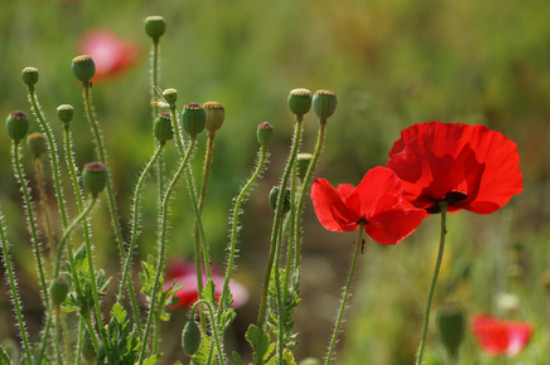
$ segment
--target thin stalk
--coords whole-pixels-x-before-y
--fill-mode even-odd
[[[286,309],[283,303],[283,295],[281,286],[280,273],[280,262],[281,250],[283,235],[283,225],[279,225],[278,241],[275,247],[275,251],[273,267],[273,273],[275,281],[276,300],[277,308],[277,313],[279,320],[278,327],[277,346],[278,360],[278,364],[284,365],[283,355],[284,319],[286,315]],[[281,194],[281,191],[278,193]]]
[[[66,321],[66,316],[62,311],[60,314],[61,326],[63,334],[63,342],[65,357],[68,364],[72,363],[69,340],[68,335],[68,329]]]
[[[161,208],[162,218],[160,230],[159,247],[159,253],[157,265],[153,287],[151,295],[151,301],[145,327],[139,359],[139,364],[141,365],[145,359],[145,352],[151,325],[154,316],[157,297],[160,284],[160,276],[164,270],[164,266],[166,239],[166,224],[168,212],[168,205],[171,193],[172,193],[178,180],[181,175],[182,171],[186,168],[195,145],[196,139],[192,138],[185,154],[176,172],[165,191],[165,194],[161,203]]]
[[[39,351],[39,354],[37,358],[36,363],[39,363],[43,357],[45,353],[49,336],[44,335],[48,333],[51,326],[53,315],[51,311],[48,311],[47,315],[46,322],[43,332],[41,343]]]
[[[221,347],[221,343],[220,338],[217,331],[217,326],[213,325],[215,326],[212,326],[213,335],[217,350],[218,354],[219,362],[220,360],[221,365],[225,365],[225,362],[222,349]],[[198,305],[203,304],[207,306],[209,312],[211,317],[214,318],[215,313],[211,303],[206,300],[202,299],[199,299],[198,301],[194,303],[193,308],[192,306],[191,315],[195,310]],[[189,319],[192,320],[194,319]]]
[[[16,314],[21,337],[26,355],[27,363],[31,365],[33,361],[33,358],[29,346],[28,337],[22,312],[21,300],[17,291],[17,282],[12,268],[11,259],[9,252],[8,243],[5,235],[4,222],[4,217],[0,212],[0,239],[2,243],[2,247],[4,259],[4,263],[8,276],[14,306]]]
[[[38,271],[39,278],[41,286],[44,306],[49,313],[50,307],[49,296],[44,273],[41,253],[40,248],[40,244],[37,231],[35,218],[29,191],[21,165],[20,160],[19,151],[20,147],[19,143],[14,141],[12,144],[12,161],[13,167],[16,173],[16,177],[20,185],[23,197],[28,223],[31,233],[33,246],[33,250]],[[46,333],[45,337],[48,337]]]
[[[429,322],[429,318],[433,296],[434,294],[438,276],[442,260],[445,245],[446,227],[446,214],[447,202],[442,200],[439,204],[441,212],[440,240],[436,264],[432,278],[431,284],[427,301],[423,327],[422,335],[419,347],[416,361],[416,365],[422,364],[422,362],[426,340]]]
[[[218,317],[224,309],[222,304],[224,303],[229,290],[229,283],[233,268],[235,254],[239,227],[240,206],[255,182],[260,176],[263,170],[266,161],[267,161],[269,154],[267,147],[262,147],[258,153],[258,161],[255,169],[251,176],[241,190],[235,201],[232,211],[232,223],[230,239],[228,250],[227,264],[223,287],[218,305]]]
[[[334,347],[339,333],[340,327],[345,310],[346,304],[348,298],[352,280],[355,269],[357,258],[363,244],[363,223],[361,223],[359,229],[358,239],[357,239],[355,252],[352,261],[346,285],[344,290],[342,299],[331,340],[327,355],[325,364],[328,365],[331,363]]]
[[[103,321],[101,311],[101,306],[97,292],[95,270],[93,264],[93,259],[91,247],[91,240],[88,223],[84,218],[82,221],[82,227],[85,240],[86,253],[88,264],[88,270],[93,279],[91,281],[96,318],[100,330],[101,338],[105,341],[103,333],[101,330],[103,327]],[[70,171],[73,188],[77,201],[79,211],[82,215],[85,209],[84,206],[83,195],[78,183],[78,175],[76,166],[73,159],[73,153],[70,130],[68,124],[65,128],[64,137],[66,161],[69,171]],[[56,265],[56,278],[59,270],[58,264]],[[91,204],[92,206],[95,201],[95,198]]]
[[[61,354],[61,349],[60,351],[61,343],[60,345],[61,339],[60,340],[61,334],[61,326],[59,308],[58,308],[55,314],[56,319],[55,324],[55,337],[54,341],[55,345],[56,364],[62,365],[64,363]]]
[[[84,320],[82,316],[80,316],[78,326],[78,331],[77,344],[75,357],[76,365],[80,365],[81,360],[82,356],[83,342],[83,336],[84,330],[83,332],[84,326]]]
[[[294,230],[295,236],[294,240],[295,246],[295,252],[294,256],[295,260],[294,264],[295,270],[300,266],[301,255],[302,227],[302,214],[306,196],[310,186],[312,177],[323,146],[325,134],[326,120],[320,120],[317,143],[311,160],[303,180],[298,197],[298,202],[296,212],[296,222],[294,226]]]
[[[35,171],[36,183],[39,195],[40,205],[44,219],[44,226],[46,233],[46,249],[49,250],[50,256],[50,263],[53,262],[53,235],[52,231],[51,220],[48,207],[47,196],[45,192],[45,183],[43,173],[42,163],[38,157],[35,157],[33,162]]]
[[[88,121],[92,127],[92,129],[96,143],[96,151],[100,161],[106,165],[108,170],[107,158],[103,148],[102,135],[94,114],[91,98],[91,83],[84,83],[84,97],[86,114]],[[106,189],[111,217],[119,252],[121,258],[121,262],[125,261],[126,256],[117,210],[112,187],[110,174],[106,185]],[[133,309],[136,325],[140,323],[139,315],[134,309],[137,305],[137,301],[133,285],[128,285],[128,289]]]
[[[277,251],[277,245],[281,222],[284,197],[288,181],[292,166],[295,162],[296,157],[301,138],[302,128],[302,118],[297,118],[295,126],[294,136],[289,158],[282,177],[279,189],[279,193],[276,206],[274,219],[272,229],[270,248],[270,252],[266,270],[263,283],[261,298],[257,322],[259,328],[263,329],[266,313],[266,306],[269,282],[274,259],[275,252]]]

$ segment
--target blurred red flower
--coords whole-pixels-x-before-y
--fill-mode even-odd
[[[479,315],[474,317],[472,322],[473,332],[483,349],[488,353],[494,355],[504,354],[511,357],[519,354],[526,345],[530,338],[533,330],[532,325],[526,322],[508,321],[495,318],[488,315]]]
[[[435,121],[427,123],[414,125],[402,131],[400,139],[395,142],[389,154],[390,160],[387,166],[393,169],[402,180],[405,198],[417,207],[425,209],[430,213],[440,213],[439,201],[448,201],[447,211],[452,212],[464,209],[481,214],[492,213],[507,203],[513,195],[521,193],[523,186],[516,143],[506,137],[499,132],[491,130],[481,125],[452,124]]]
[[[167,272],[164,287],[164,291],[168,290],[173,283],[177,286],[181,285],[181,288],[175,294],[180,300],[175,304],[168,308],[176,309],[181,308],[186,309],[190,309],[197,300],[199,296],[198,291],[198,285],[196,271],[194,262],[179,260],[175,260],[167,265]],[[240,307],[248,301],[249,295],[245,287],[237,281],[230,279],[229,284],[229,288],[233,298],[232,307]],[[215,287],[215,296],[218,301],[223,288],[224,278],[217,270],[213,269],[212,277]],[[204,286],[207,282],[207,277],[203,268],[202,280]]]
[[[89,55],[93,58],[96,68],[96,72],[93,81],[97,82],[109,76],[113,76],[130,67],[136,62],[140,52],[140,47],[136,44],[118,38],[115,34],[108,30],[102,29],[96,29],[88,32],[81,38],[78,49],[80,53]]]
[[[365,231],[372,239],[381,244],[396,244],[411,233],[421,222],[427,216],[425,211],[414,207],[402,199],[402,188],[401,181],[391,169],[384,167],[377,167],[368,171],[357,187],[350,184],[342,184],[335,188],[325,179],[316,179],[312,187],[311,196],[316,214],[322,226],[328,230],[335,231],[353,231],[360,227],[360,223],[363,222]]]

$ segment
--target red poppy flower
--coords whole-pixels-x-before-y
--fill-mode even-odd
[[[109,76],[115,75],[131,66],[136,62],[140,49],[138,45],[126,41],[119,38],[109,30],[97,29],[86,33],[79,43],[79,53],[89,55],[94,59],[96,70],[93,81],[97,82]]]
[[[491,130],[482,125],[450,124],[435,122],[414,125],[402,131],[400,139],[395,142],[389,154],[390,160],[387,166],[393,169],[402,180],[405,198],[417,207],[425,209],[430,213],[440,212],[439,202],[448,201],[447,211],[452,212],[463,209],[482,214],[492,213],[507,203],[513,195],[520,193],[523,188],[521,172],[519,168],[519,157],[516,144],[499,132]]]
[[[165,291],[169,289],[172,284],[175,283],[175,287],[182,286],[175,294],[179,300],[176,304],[168,307],[174,309],[182,308],[186,309],[190,309],[197,300],[199,296],[198,291],[198,282],[194,263],[178,260],[170,263],[167,267],[167,273],[164,288]],[[233,299],[232,307],[237,307],[241,306],[247,302],[249,296],[248,292],[244,286],[235,280],[230,279],[229,284],[229,289],[232,295]],[[218,301],[223,288],[224,277],[217,272],[217,270],[213,270],[212,277],[215,287],[215,296]],[[203,284],[207,282],[207,276],[203,269],[203,275],[202,280]]]
[[[316,179],[312,187],[311,196],[316,214],[322,226],[330,231],[353,231],[360,227],[360,223],[364,223],[364,228],[367,234],[377,242],[381,244],[396,244],[411,233],[419,225],[426,215],[425,211],[414,207],[402,199],[402,190],[401,181],[391,169],[384,167],[377,167],[368,171],[357,187],[349,184],[343,184],[335,188],[325,179]]]
[[[526,345],[530,338],[533,330],[532,325],[526,322],[508,321],[499,319],[486,315],[480,315],[473,318],[472,326],[474,334],[485,351],[490,354],[495,355],[503,354],[511,357],[519,354]]]

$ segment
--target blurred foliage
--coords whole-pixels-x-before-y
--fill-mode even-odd
[[[26,66],[38,67],[40,75],[36,93],[50,122],[56,127],[58,145],[63,140],[54,110],[61,102],[74,104],[76,118],[72,123],[79,165],[93,158],[93,147],[81,100],[81,89],[70,72],[70,61],[77,53],[78,37],[91,28],[106,28],[143,46],[140,63],[127,73],[94,85],[93,94],[97,113],[104,130],[121,218],[127,228],[131,192],[138,172],[153,150],[148,64],[150,41],[144,34],[142,20],[149,15],[164,15],[169,26],[161,41],[162,67],[161,88],[175,87],[179,92],[179,104],[217,100],[227,107],[226,123],[218,134],[204,220],[217,262],[222,261],[227,232],[227,214],[232,198],[251,167],[256,151],[255,126],[266,119],[274,125],[276,136],[269,170],[252,195],[244,215],[238,275],[256,297],[265,263],[271,216],[267,198],[270,186],[275,184],[285,159],[293,124],[285,103],[288,90],[298,87],[333,89],[339,96],[339,108],[329,123],[326,145],[317,174],[334,182],[358,182],[368,168],[386,163],[389,150],[399,131],[410,124],[434,120],[482,123],[505,134],[518,142],[524,179],[525,191],[500,212],[488,217],[461,212],[450,217],[446,272],[442,276],[436,305],[450,298],[460,301],[470,313],[495,310],[492,297],[500,291],[509,291],[521,297],[520,317],[536,324],[535,338],[521,359],[543,365],[549,343],[549,293],[540,282],[544,272],[550,269],[548,244],[550,137],[550,4],[547,0],[507,1],[447,0],[443,1],[369,0],[256,2],[250,1],[137,1],[20,0],[0,2],[0,117],[16,109],[29,110],[19,72]],[[433,216],[411,237],[397,247],[384,247],[368,243],[359,272],[337,363],[411,364],[420,335],[421,317],[435,256],[438,218]],[[306,214],[302,301],[296,312],[301,335],[297,358],[324,354],[341,284],[346,273],[353,237],[323,231],[308,206]],[[33,270],[18,189],[10,169],[9,139],[0,133],[0,207],[5,214],[28,317],[36,310],[30,303],[38,294],[31,274]],[[172,243],[169,256],[190,256],[192,251],[192,220],[185,189],[182,185],[172,209]],[[117,254],[106,213],[104,204],[96,210],[94,225],[98,265],[111,274],[117,271]],[[156,184],[151,178],[144,195],[140,258],[155,248]],[[10,304],[3,293],[0,300],[0,339],[12,336]],[[303,150],[312,150],[317,127],[313,115],[307,115]],[[429,340],[434,365],[442,362],[443,352],[434,328]],[[470,336],[463,352],[471,355],[469,364],[485,360]],[[239,313],[243,323],[255,316],[257,304],[252,302]],[[166,154],[166,166],[174,166],[176,152],[171,145]],[[194,171],[199,176],[204,145],[202,138]],[[465,265],[470,268],[469,276],[457,279]],[[244,324],[235,324],[241,342]],[[73,197],[66,185],[66,195],[73,208]],[[27,175],[31,176],[31,163],[27,158]],[[41,328],[39,317],[31,329]]]

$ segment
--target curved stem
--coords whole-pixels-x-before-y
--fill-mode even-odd
[[[29,345],[27,333],[23,316],[21,302],[17,290],[17,284],[11,263],[11,259],[9,252],[8,243],[5,236],[4,221],[3,215],[0,212],[0,238],[2,245],[4,260],[3,260],[8,276],[11,292],[19,327],[20,333],[27,359],[27,363],[31,365],[33,360]]]
[[[160,277],[164,269],[164,261],[166,241],[166,225],[168,210],[168,205],[170,197],[181,174],[186,167],[192,154],[193,149],[195,145],[196,139],[192,138],[185,155],[182,160],[175,174],[169,184],[165,192],[161,205],[161,222],[159,242],[159,253],[155,276],[153,287],[151,294],[151,299],[150,306],[146,322],[139,359],[139,364],[141,365],[145,359],[145,353],[151,325],[154,316],[158,290],[160,286]]]
[[[328,365],[331,363],[334,348],[339,332],[342,319],[344,314],[353,276],[355,269],[357,258],[363,244],[363,225],[361,222],[359,229],[358,239],[357,239],[355,252],[352,261],[346,285],[344,290],[342,299],[331,340],[327,355],[325,364]]]
[[[263,329],[266,313],[267,297],[270,277],[274,259],[275,252],[277,251],[277,245],[280,228],[286,188],[291,170],[292,166],[295,162],[296,157],[301,138],[302,126],[302,120],[297,118],[295,126],[294,136],[289,158],[282,177],[279,190],[272,229],[270,248],[270,252],[262,288],[261,298],[257,322],[257,326],[261,329]]]
[[[427,333],[428,329],[431,306],[432,301],[442,260],[444,249],[445,244],[446,228],[446,214],[447,202],[442,200],[439,204],[441,209],[441,215],[440,240],[436,264],[432,278],[431,284],[427,301],[423,327],[422,335],[419,347],[418,352],[416,363],[418,365],[422,364],[423,355],[424,351]]]
[[[311,160],[301,186],[298,198],[298,202],[296,212],[296,222],[294,226],[295,240],[294,238],[295,248],[295,260],[294,265],[295,269],[299,268],[300,264],[302,232],[301,226],[302,214],[306,195],[309,188],[314,171],[321,152],[324,141],[326,122],[326,120],[320,120],[320,124],[316,146]]]
[[[225,365],[225,362],[221,346],[221,342],[217,331],[217,326],[212,326],[213,335],[216,346],[218,352],[218,356],[219,360],[222,365]],[[214,318],[214,311],[211,303],[206,300],[202,299],[200,299],[196,302],[195,302],[190,313],[191,313],[191,317],[192,317],[195,310],[198,305],[202,304],[206,305],[209,311],[212,318]],[[192,320],[194,319],[189,319]]]

